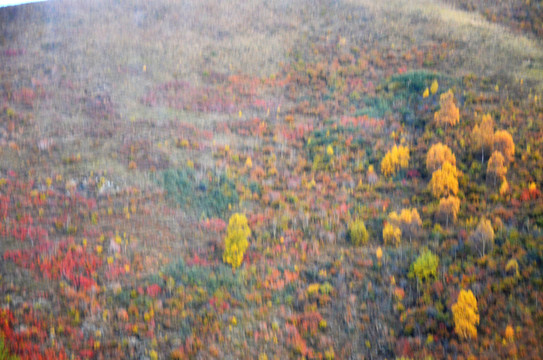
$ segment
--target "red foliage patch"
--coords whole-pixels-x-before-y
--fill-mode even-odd
[[[157,284],[152,284],[147,287],[146,292],[148,296],[155,298],[160,294],[162,290],[160,286]]]
[[[48,336],[46,326],[35,314],[32,307],[22,309],[22,314],[16,317],[9,309],[0,309],[0,337],[4,337],[4,343],[11,353],[17,355],[23,360],[42,360],[57,359],[62,360],[68,358],[63,348],[59,347],[47,348],[43,349],[42,345],[47,343]]]

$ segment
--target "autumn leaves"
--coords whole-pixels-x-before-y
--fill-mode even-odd
[[[395,176],[401,169],[406,169],[409,164],[409,160],[410,156],[408,147],[402,145],[398,146],[394,145],[392,149],[386,154],[381,163],[381,171],[385,177]]]
[[[485,152],[489,153],[493,151],[487,165],[487,175],[489,179],[493,179],[494,186],[499,179],[502,183],[500,190],[500,194],[504,195],[508,189],[507,181],[505,177],[507,173],[507,164],[514,160],[515,146],[511,135],[505,130],[499,130],[494,133],[494,123],[490,114],[484,114],[479,124],[475,125],[472,131],[472,147],[475,152],[481,151],[481,163],[484,163]]]
[[[458,169],[457,164],[462,170],[465,161],[471,158],[470,151],[476,154],[475,159],[481,159],[481,164],[488,163],[482,175],[486,174],[487,181],[495,187],[501,184],[500,195],[508,193],[508,185],[505,178],[509,164],[514,161],[515,147],[511,134],[505,130],[495,130],[492,115],[486,114],[479,118],[471,133],[471,138],[464,142],[462,138],[457,144],[448,137],[430,146],[425,158],[425,165],[429,175],[428,190],[431,195],[438,203],[433,209],[436,218],[448,228],[452,224],[456,223],[461,204],[465,196],[460,189],[465,190],[460,180],[467,180],[465,175]],[[470,290],[461,289],[455,304],[451,307],[456,333],[461,339],[476,338],[479,317],[475,295]],[[412,224],[414,229],[421,224],[416,209],[403,209],[399,215],[392,211],[382,228],[384,244],[400,245],[402,235],[406,234],[406,224]],[[450,134],[456,131],[451,128],[459,124],[460,112],[456,105],[453,93],[450,90],[440,95],[440,109],[434,113],[433,119],[440,132],[447,129]],[[394,145],[384,156],[381,163],[381,174],[388,178],[392,178],[409,167],[410,150],[403,142],[402,145]],[[473,250],[482,257],[491,249],[494,242],[494,232],[491,221],[481,216],[476,227],[469,235],[469,241]],[[425,248],[411,267],[411,277],[418,279],[416,284],[428,282],[437,275],[438,256]],[[457,149],[468,145],[463,153],[455,154],[451,148]],[[430,91],[427,89],[422,98],[429,96]],[[457,163],[457,156],[461,156],[458,160],[463,159],[461,163]]]
[[[251,231],[248,225],[248,221],[245,215],[237,213],[235,213],[230,218],[227,230],[227,235],[225,239],[225,247],[223,255],[223,261],[231,265],[233,270],[239,267],[242,263],[245,252],[249,245],[248,238],[251,234]]]

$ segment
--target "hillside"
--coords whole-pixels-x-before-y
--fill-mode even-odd
[[[489,1],[438,0],[200,1],[75,1],[48,2],[0,9],[0,340],[0,359],[399,359],[540,358],[543,354],[542,266],[543,210],[543,48],[539,1],[512,1],[509,7]]]

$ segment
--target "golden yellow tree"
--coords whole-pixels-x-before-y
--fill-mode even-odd
[[[376,257],[378,261],[379,266],[380,266],[382,257],[383,257],[383,252],[381,247],[378,247],[376,250]]]
[[[418,230],[422,225],[422,221],[418,212],[416,208],[410,209],[402,209],[399,215],[394,211],[389,214],[388,218],[388,222],[395,227],[400,229],[402,235],[409,237],[410,242],[413,236],[415,236]]]
[[[384,226],[383,231],[383,237],[384,243],[388,245],[388,244],[393,245],[397,247],[400,245],[401,239],[401,229],[389,223],[388,223]]]
[[[409,152],[409,147],[401,145],[397,146],[395,145],[390,151],[386,153],[381,163],[381,171],[385,177],[393,176],[398,173],[402,169],[406,169],[409,165],[409,161],[410,157]]]
[[[436,198],[440,198],[444,196],[452,195],[456,195],[458,192],[458,182],[457,178],[458,174],[458,171],[455,166],[450,163],[445,161],[440,169],[433,172],[429,187],[432,193]]]
[[[434,80],[431,85],[430,90],[431,94],[433,95],[438,91],[439,85],[437,79],[434,79]]]
[[[446,198],[441,198],[439,204],[438,209],[438,213],[441,217],[445,219],[447,228],[449,223],[450,218],[454,223],[457,218],[457,214],[460,208],[460,201],[458,197],[454,196],[449,196]]]
[[[485,152],[489,152],[492,150],[494,139],[494,122],[490,114],[482,115],[482,119],[480,125],[475,125],[472,131],[471,138],[474,151],[481,151],[481,163],[484,163],[484,156]]]
[[[500,151],[504,157],[508,162],[512,162],[514,160],[515,146],[514,142],[510,133],[505,130],[498,130],[494,135],[494,150]]]
[[[471,290],[466,291],[462,289],[460,292],[456,303],[452,305],[452,310],[455,326],[455,331],[461,339],[477,338],[477,329],[476,327],[479,323],[480,319],[477,306],[477,301]]]
[[[505,180],[505,176],[507,172],[507,168],[505,165],[505,161],[504,157],[500,151],[494,151],[488,162],[487,167],[487,176],[493,177],[494,181],[495,186],[498,179]]]
[[[512,326],[511,325],[507,325],[505,332],[505,337],[507,340],[507,341],[511,343],[514,342],[514,330]]]
[[[451,89],[445,93],[441,94],[440,99],[440,109],[434,115],[434,119],[438,125],[452,126],[458,123],[459,119],[459,110],[454,101],[454,95]]]
[[[509,185],[506,179],[504,178],[500,186],[499,192],[501,196],[506,196],[509,191],[510,190]]]
[[[456,166],[456,157],[448,146],[441,143],[436,143],[430,148],[427,154],[426,161],[426,165],[429,172],[432,172],[440,168],[441,168],[442,164],[446,161],[455,166]]]
[[[245,214],[235,213],[230,218],[227,230],[227,234],[225,240],[225,248],[223,254],[223,261],[226,263],[231,264],[233,271],[242,264],[244,254],[249,245],[248,238],[251,234]]]

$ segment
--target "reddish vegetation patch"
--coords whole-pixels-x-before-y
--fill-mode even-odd
[[[141,99],[142,103],[148,106],[166,106],[175,109],[200,112],[234,113],[241,110],[250,109],[265,109],[269,108],[271,104],[261,97],[262,82],[259,78],[237,75],[233,75],[226,78],[222,78],[215,83],[202,86],[196,86],[184,81],[174,81],[163,84],[156,87],[150,91]]]
[[[63,360],[68,359],[64,349],[58,345],[46,346],[42,346],[47,343],[48,336],[48,330],[44,322],[38,319],[33,308],[27,306],[21,313],[16,316],[8,309],[0,309],[0,337],[2,337],[5,345],[9,351],[18,356],[23,360],[45,360],[54,359]]]

